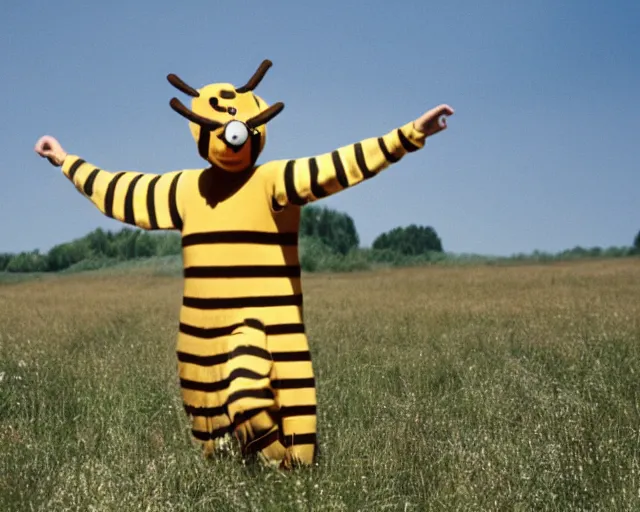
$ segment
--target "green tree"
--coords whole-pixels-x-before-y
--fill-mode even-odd
[[[47,257],[43,255],[37,250],[27,252],[22,252],[12,257],[8,263],[5,270],[8,272],[43,272],[47,271]]]
[[[619,247],[613,246],[603,250],[603,256],[608,257],[625,257],[630,256],[634,254],[640,254],[640,251],[636,251],[636,249],[632,246],[621,246]]]
[[[155,233],[125,227],[116,233],[98,228],[82,237],[53,247],[47,254],[41,254],[37,251],[25,252],[18,254],[0,253],[0,271],[19,272],[60,271],[83,262],[93,268],[98,260],[105,259],[129,259],[181,254],[181,236],[175,233]]]
[[[110,232],[106,232],[99,227],[85,236],[86,241],[91,252],[91,256],[95,258],[112,258],[116,256],[116,250],[113,244],[113,234]]]
[[[114,245],[116,249],[116,257],[126,260],[133,259],[136,257],[136,242],[141,231],[130,228],[124,228],[114,236]]]
[[[9,253],[0,253],[0,271],[4,271],[11,260],[14,256],[13,254]]]
[[[320,270],[326,268],[328,262],[336,257],[336,253],[329,247],[321,241],[318,237],[310,236],[301,236],[299,243],[300,262],[302,270],[309,272]]]
[[[151,233],[147,232],[139,232],[135,242],[135,258],[142,258],[154,256],[157,254],[157,237],[154,237]]]
[[[319,239],[324,244],[336,252],[344,255],[348,253],[359,246],[359,237],[353,220],[348,214],[325,207],[320,207],[313,205],[308,205],[302,208],[300,224],[300,237],[311,237]]]
[[[65,269],[91,256],[91,252],[86,240],[81,239],[66,243],[57,245],[50,249],[46,256],[47,266],[47,270],[52,271],[57,271]]]
[[[431,252],[443,252],[443,248],[441,240],[434,229],[429,226],[418,226],[413,224],[406,227],[398,227],[380,235],[375,239],[372,245],[372,249],[381,250],[388,249],[407,255],[419,255]]]
[[[182,249],[181,242],[181,236],[176,233],[154,233],[153,235],[156,242],[156,255],[161,256],[176,255],[180,254]]]
[[[634,240],[633,247],[634,251],[636,254],[640,254],[640,231],[639,231],[636,236]]]

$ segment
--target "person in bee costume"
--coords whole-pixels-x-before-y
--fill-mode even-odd
[[[177,230],[181,232],[184,273],[184,288],[177,342],[178,368],[183,406],[190,418],[193,437],[203,444],[206,455],[215,452],[219,439],[230,434],[238,439],[244,456],[254,454],[283,468],[313,463],[317,449],[316,428],[316,386],[302,312],[303,300],[298,249],[298,234],[301,206],[366,181],[402,157],[423,147],[426,138],[446,128],[445,118],[454,112],[448,105],[440,105],[414,120],[379,137],[370,138],[314,157],[256,163],[266,141],[266,124],[284,109],[282,102],[269,105],[253,92],[272,64],[265,60],[246,84],[238,88],[228,83],[211,84],[196,90],[171,73],[167,80],[181,92],[191,97],[191,110],[175,97],[169,103],[176,112],[187,119],[201,157],[210,164],[206,168],[169,172],[160,175],[129,171],[109,172],[65,151],[54,137],[44,136],[36,143],[36,152],[57,167],[104,215],[147,230]]]

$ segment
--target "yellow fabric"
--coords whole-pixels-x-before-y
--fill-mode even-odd
[[[192,111],[206,117],[223,123],[232,118],[245,122],[252,117],[258,114],[268,106],[263,99],[251,92],[243,94],[238,94],[230,101],[223,102],[237,109],[237,114],[230,116],[226,113],[216,112],[210,105],[210,98],[219,98],[221,91],[235,91],[234,85],[224,83],[208,85],[198,90],[200,96],[193,99],[191,103]],[[253,141],[249,139],[240,152],[235,154],[229,151],[219,137],[223,130],[219,128],[210,134],[206,159],[212,164],[230,171],[236,171],[244,169],[251,164],[252,148]],[[200,142],[202,127],[190,121],[189,126],[192,135],[196,143]],[[255,129],[260,133],[260,143],[258,152],[263,150],[266,140],[266,124]]]
[[[106,215],[145,229],[176,229],[182,232],[185,279],[177,348],[182,398],[191,420],[194,437],[203,443],[207,451],[213,450],[213,441],[232,430],[246,451],[259,450],[261,457],[288,468],[295,462],[306,464],[313,462],[316,446],[316,384],[302,314],[302,291],[297,248],[300,206],[367,180],[411,151],[424,147],[425,137],[410,123],[379,138],[371,138],[314,158],[274,161],[243,171],[247,179],[237,190],[213,204],[209,196],[239,173],[217,173],[215,181],[204,179],[216,169],[183,170],[160,175],[131,172],[109,173],[70,154],[61,170],[87,198]]]

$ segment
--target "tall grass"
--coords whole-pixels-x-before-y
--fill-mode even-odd
[[[640,266],[636,259],[521,266],[431,267],[346,274],[309,275],[305,279],[305,313],[318,381],[321,454],[316,467],[283,474],[226,457],[206,462],[189,440],[188,425],[180,406],[174,349],[181,293],[181,279],[152,270],[107,274],[96,272],[0,285],[0,511],[97,510],[103,511],[288,510],[638,510],[640,506],[640,406],[638,380],[640,361]]]

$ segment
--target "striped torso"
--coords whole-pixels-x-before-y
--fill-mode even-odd
[[[178,357],[181,362],[180,375],[184,399],[189,411],[198,414],[197,407],[221,408],[227,400],[225,373],[215,363],[223,363],[226,359],[224,343],[218,343],[249,318],[259,319],[266,327],[267,347],[274,361],[271,380],[279,408],[296,407],[301,412],[315,413],[315,383],[302,315],[302,293],[298,247],[299,208],[291,208],[276,214],[272,210],[262,169],[258,168],[239,190],[219,202],[214,187],[226,188],[219,182],[225,175],[219,174],[216,179],[205,179],[210,170],[187,173],[182,179],[181,185],[185,200],[183,224],[184,294],[180,318],[180,332],[178,340]],[[214,418],[207,414],[194,418],[194,432],[221,432],[231,424],[224,414]],[[214,190],[201,190],[204,182],[210,183]]]

